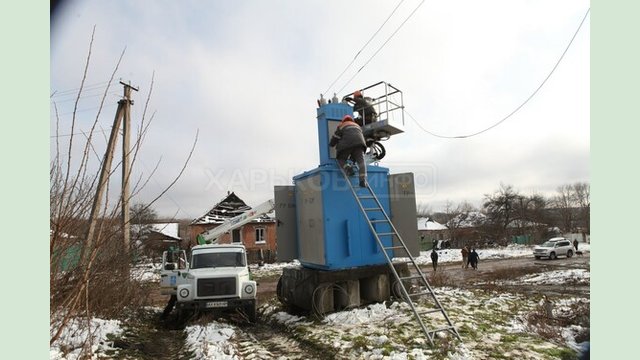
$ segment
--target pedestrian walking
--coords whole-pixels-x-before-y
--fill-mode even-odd
[[[576,239],[574,239],[573,243],[573,247],[574,246],[576,251],[578,251],[578,240]]]
[[[462,268],[467,268],[468,266],[468,260],[469,250],[467,246],[465,246],[461,249],[462,259]]]
[[[433,251],[432,249],[431,256],[432,264],[434,272],[437,270],[438,256],[438,255],[435,249]]]
[[[469,254],[469,262],[474,270],[477,270],[478,260],[479,260],[479,256],[475,249],[472,249],[470,253]]]

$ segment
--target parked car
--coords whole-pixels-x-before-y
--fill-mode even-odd
[[[536,259],[546,257],[550,259],[555,259],[559,256],[565,256],[570,259],[574,254],[573,250],[573,246],[571,242],[567,239],[562,237],[555,237],[557,238],[552,238],[542,244],[535,247],[533,254]]]

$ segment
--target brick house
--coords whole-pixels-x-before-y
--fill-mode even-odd
[[[274,262],[277,248],[276,243],[276,219],[266,214],[244,225],[225,234],[219,239],[219,243],[227,244],[234,243],[241,243],[246,247],[248,259],[250,263],[259,262],[261,258],[266,262]],[[189,233],[192,245],[196,245],[196,239],[198,235],[221,224],[226,220],[241,214],[246,211],[252,209],[242,200],[235,193],[231,192],[208,212],[202,216],[192,221],[189,227]]]

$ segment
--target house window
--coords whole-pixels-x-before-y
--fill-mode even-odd
[[[265,228],[256,228],[255,231],[255,240],[256,244],[265,244],[266,242],[265,232]]]
[[[241,229],[235,229],[233,230],[232,231],[232,243],[241,243]]]

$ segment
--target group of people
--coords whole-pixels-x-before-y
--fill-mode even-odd
[[[471,265],[473,269],[477,270],[479,256],[474,247],[470,250],[469,251],[469,247],[465,246],[461,249],[462,259],[463,257],[462,263],[462,267],[466,269],[467,268]]]
[[[351,100],[354,104],[354,110],[361,115],[355,119],[350,115],[345,115],[336,130],[329,143],[331,147],[335,146],[337,151],[336,158],[340,167],[346,171],[348,175],[352,175],[351,168],[347,165],[347,161],[350,160],[358,165],[359,187],[366,187],[366,166],[364,160],[364,155],[367,147],[362,130],[361,126],[375,121],[377,114],[375,110],[368,100],[364,98],[361,91],[357,91],[353,93],[353,98],[345,98],[345,100]]]
[[[462,257],[462,268],[468,268],[470,264],[473,269],[477,270],[479,258],[479,256],[474,247],[471,250],[466,246],[461,249]],[[437,271],[438,261],[438,254],[435,248],[433,248],[430,255],[434,272]]]

